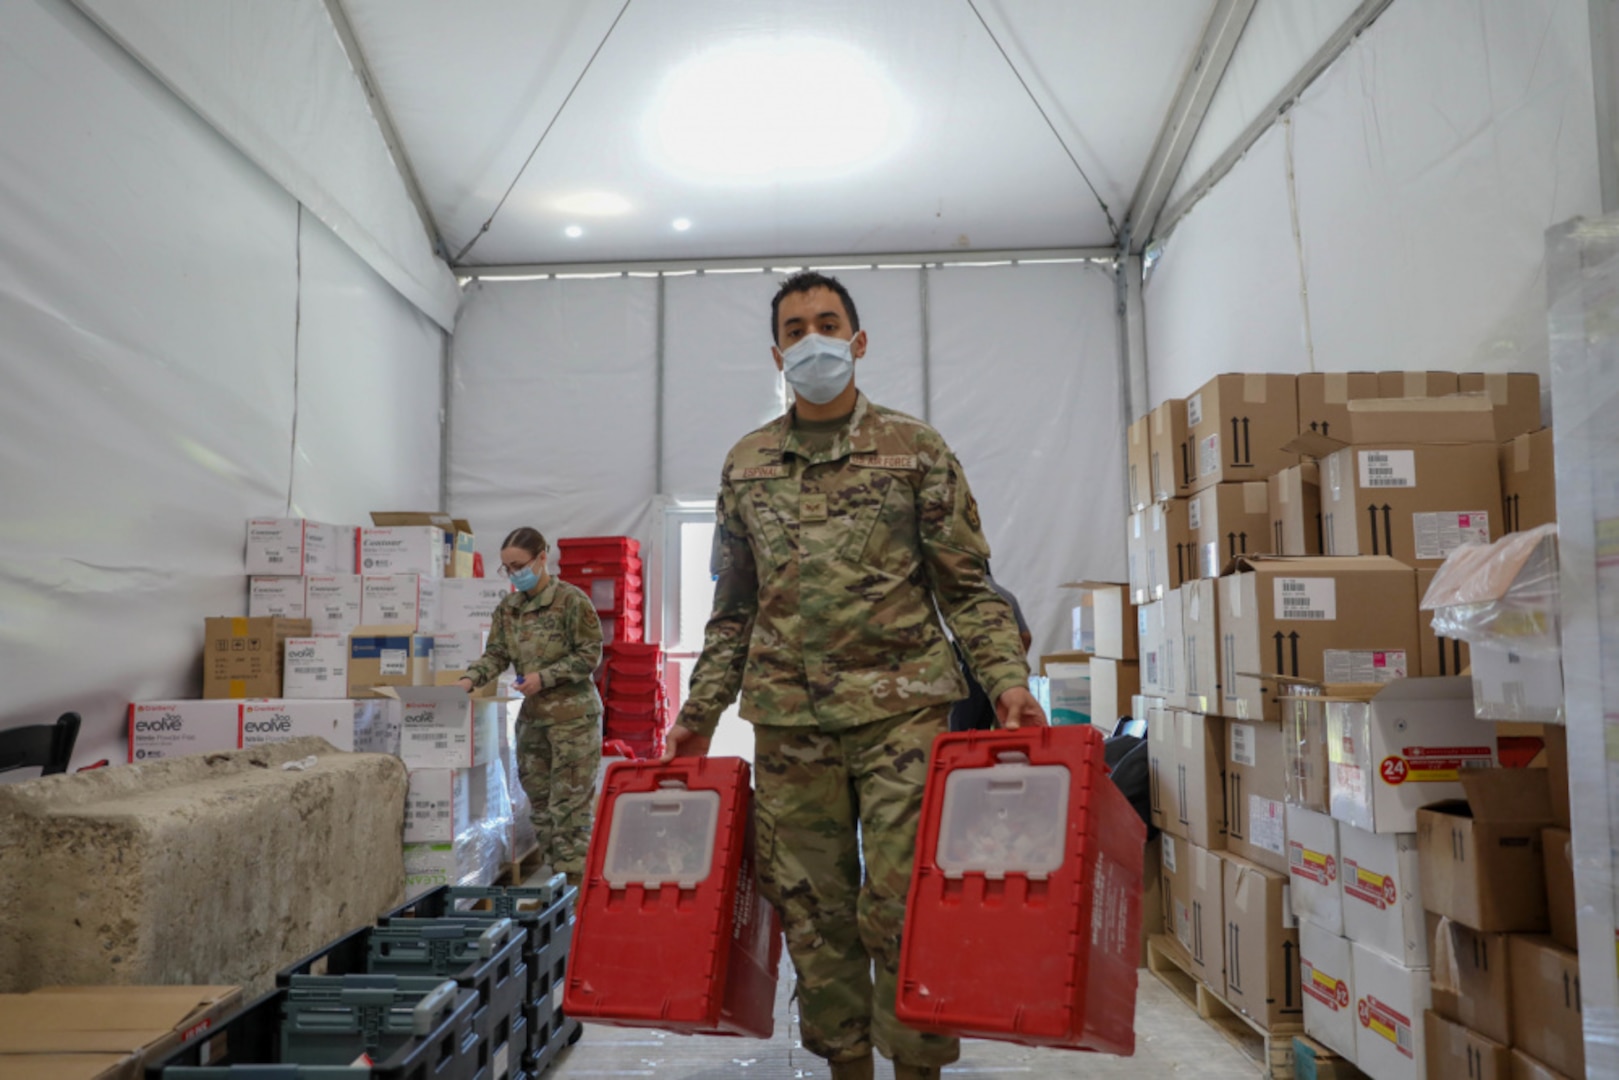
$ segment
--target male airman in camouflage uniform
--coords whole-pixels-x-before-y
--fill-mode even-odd
[[[795,409],[738,442],[724,464],[717,508],[715,601],[701,657],[666,757],[704,753],[720,714],[742,690],[742,715],[756,725],[756,811],[761,890],[781,911],[797,976],[804,1045],[830,1062],[837,1080],[872,1077],[872,1046],[893,1059],[899,1080],[932,1077],[960,1055],[958,1041],[905,1028],[894,1016],[899,948],[929,751],[966,686],[938,619],[942,614],[1007,727],[1045,721],[1027,686],[1028,672],[1011,607],[986,583],[987,549],[976,504],[959,463],[938,432],[911,417],[871,404],[854,386],[851,364],[866,351],[855,308],[840,283],[814,273],[786,281],[772,308],[777,362],[796,391]]]
[[[526,696],[519,715],[517,751],[520,778],[530,801],[539,850],[550,866],[577,886],[584,870],[594,811],[595,782],[600,760],[602,703],[591,678],[602,657],[602,630],[591,599],[578,588],[544,573],[546,548],[541,537],[534,553],[508,542],[502,553],[503,560],[521,562],[525,554],[536,566],[537,581],[530,590],[510,593],[495,610],[484,655],[470,667],[463,683],[471,690],[493,680],[511,664],[520,678],[516,687]],[[539,536],[534,530],[518,530],[513,537],[528,533]]]

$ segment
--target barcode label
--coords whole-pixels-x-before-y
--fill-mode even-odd
[[[1230,727],[1230,752],[1232,761],[1236,764],[1251,767],[1257,767],[1255,729],[1249,724],[1233,723]]]
[[[1406,652],[1402,650],[1327,650],[1323,653],[1325,682],[1332,683],[1384,684],[1408,677],[1409,673]]]
[[[1164,869],[1173,874],[1177,872],[1177,864],[1176,849],[1173,837],[1164,834],[1162,849],[1162,860]]]
[[[398,649],[382,649],[380,653],[380,675],[400,677],[409,675],[408,650]]]
[[[1360,487],[1368,489],[1413,488],[1417,486],[1415,463],[1415,452],[1410,450],[1376,450],[1358,452]]]
[[[1253,846],[1279,856],[1285,856],[1287,851],[1285,838],[1284,809],[1282,802],[1251,794],[1249,800],[1248,842]]]
[[[1485,511],[1453,512],[1413,513],[1413,524],[1415,536],[1416,558],[1420,560],[1444,559],[1463,544],[1488,544],[1490,540],[1489,514]]]
[[[1189,528],[1195,531],[1201,529],[1201,496],[1190,499],[1188,506],[1188,514]]]
[[[1277,578],[1274,584],[1274,617],[1279,620],[1302,621],[1336,621],[1336,599],[1335,580],[1331,578]]]
[[[1201,394],[1196,394],[1187,400],[1187,419],[1189,427],[1194,427],[1202,423],[1203,414]]]

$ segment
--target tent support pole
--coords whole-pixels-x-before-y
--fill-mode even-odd
[[[1615,9],[1614,0],[1590,0],[1589,12],[1601,201],[1604,214],[1619,211],[1619,10]]]
[[[656,315],[655,380],[655,493],[660,496],[665,495],[665,381],[666,279],[660,275],[656,281]]]
[[[930,286],[929,277],[931,270],[924,266],[919,272],[920,327],[921,333],[921,388],[923,409],[922,418],[925,423],[932,424],[931,407],[932,403],[931,370]]]

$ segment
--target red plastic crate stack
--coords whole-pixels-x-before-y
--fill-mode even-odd
[[[654,644],[618,643],[607,646],[604,740],[619,740],[629,745],[641,760],[656,759],[663,754],[666,735],[673,721],[669,698],[664,685],[664,658],[661,646]]]
[[[558,539],[561,579],[579,588],[590,596],[602,625],[604,640],[609,645],[620,642],[641,642],[644,638],[644,602],[643,571],[638,542],[628,536]]]

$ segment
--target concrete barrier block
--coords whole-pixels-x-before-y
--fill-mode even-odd
[[[253,994],[270,986],[276,970],[370,920],[402,900],[403,868],[401,850],[406,771],[397,757],[339,753],[322,739],[308,738],[251,749],[42,778],[0,788],[0,992],[20,992],[51,984],[240,984]],[[307,768],[284,767],[313,757]]]

